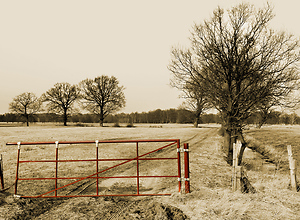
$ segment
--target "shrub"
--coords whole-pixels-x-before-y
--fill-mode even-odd
[[[114,127],[120,127],[120,126],[119,122],[115,122],[113,126]]]

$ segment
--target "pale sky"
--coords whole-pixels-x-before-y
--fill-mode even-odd
[[[39,96],[59,82],[68,82],[74,85],[87,78],[94,78],[101,75],[116,76],[121,84],[125,87],[126,107],[120,111],[125,113],[147,111],[159,109],[177,108],[183,100],[178,98],[180,92],[168,85],[171,75],[167,67],[171,58],[170,54],[172,46],[188,47],[191,27],[194,23],[200,23],[211,16],[214,9],[219,5],[227,9],[243,1],[235,0],[113,0],[106,1],[97,0],[25,0],[0,0],[0,113],[7,113],[9,104],[14,97],[24,92],[32,92]],[[300,37],[300,0],[269,0],[273,4],[276,16],[271,23],[271,27],[280,30],[285,30]],[[260,7],[267,2],[259,0],[248,1]]]

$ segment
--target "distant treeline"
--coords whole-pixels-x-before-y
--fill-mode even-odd
[[[128,114],[129,113],[121,113],[113,115],[109,115],[105,118],[104,123],[125,123],[129,124],[142,123],[194,123],[195,118],[194,113],[185,109],[172,109],[164,110],[158,109],[153,111],[138,113],[137,112]],[[269,114],[265,124],[300,124],[300,117],[296,114],[288,114],[275,111]],[[38,113],[40,114],[31,115],[30,122],[63,122],[63,116],[53,113]],[[99,123],[99,117],[94,114],[89,114],[75,113],[68,118],[68,122],[79,123]],[[25,122],[25,119],[21,115],[9,113],[0,115],[0,122]],[[206,124],[207,123],[222,123],[218,114],[203,114],[201,117],[200,123]],[[260,115],[256,114],[249,118],[247,122],[249,124],[258,124],[261,119]]]
[[[126,123],[130,124],[139,123],[193,123],[195,117],[192,112],[185,109],[172,109],[164,110],[158,109],[153,111],[138,113],[122,113],[111,115],[109,115],[105,118],[104,123]],[[62,116],[58,114],[52,113],[38,113],[30,116],[30,122],[62,122],[63,120]],[[74,113],[68,118],[68,122],[81,123],[99,123],[99,116],[94,114],[90,114]],[[6,114],[0,115],[0,122],[25,122],[25,118],[17,114],[8,113]],[[202,123],[219,123],[220,121],[219,116],[214,114],[206,114],[202,116]]]

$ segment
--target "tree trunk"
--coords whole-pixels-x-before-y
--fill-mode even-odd
[[[26,119],[26,124],[28,128],[29,125],[29,115],[27,113],[27,108],[25,105],[25,109],[23,117],[24,115]]]
[[[227,123],[229,124],[224,127],[223,126],[224,132],[224,147],[226,154],[226,160],[229,165],[232,165],[233,163],[233,143],[236,143],[237,135],[237,128],[230,123]]]
[[[233,121],[233,117],[231,117],[231,115],[228,110],[228,112],[224,112],[223,116],[222,114],[223,121],[222,128],[223,126],[224,134],[224,148],[226,155],[226,161],[231,167],[233,164],[233,143],[235,143],[235,129]]]
[[[267,120],[270,113],[269,112],[269,108],[265,108],[267,109],[262,109],[260,113],[261,118],[260,119],[257,126],[259,129],[261,128],[263,124],[265,124]]]
[[[246,149],[247,145],[247,144],[244,138],[243,134],[241,130],[237,131],[232,131],[224,129],[224,148],[226,155],[226,160],[229,165],[232,165],[233,155],[233,143],[236,143],[237,138],[238,139],[241,141],[242,145],[241,149],[238,156],[238,163],[239,167],[241,165],[244,151]]]
[[[231,135],[231,131],[226,129],[225,128],[224,135],[224,148],[226,155],[226,162],[230,165],[232,165],[233,155],[233,145]]]
[[[67,109],[64,109],[64,126],[67,126]]]
[[[100,115],[100,127],[103,127],[104,119],[103,115],[101,113]]]
[[[26,116],[26,124],[28,128],[29,125],[29,115],[28,114],[24,115]]]
[[[100,119],[100,127],[103,127],[104,119],[104,106],[100,106],[100,115],[99,113]]]
[[[241,142],[242,144],[240,152],[238,156],[238,166],[240,166],[242,162],[244,150],[246,149],[247,145],[247,144],[242,133],[242,131],[238,131],[238,138]]]
[[[199,118],[197,116],[194,123],[194,127],[197,128],[198,128],[199,120]]]
[[[194,127],[197,128],[198,128],[198,125],[200,121],[200,116],[202,112],[202,107],[203,106],[199,107],[195,114],[195,118]]]

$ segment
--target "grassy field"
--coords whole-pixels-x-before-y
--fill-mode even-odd
[[[142,192],[165,193],[171,193],[171,196],[148,197],[113,197],[57,199],[13,199],[13,187],[5,192],[0,192],[0,212],[4,219],[167,219],[298,219],[300,215],[300,194],[289,190],[289,173],[285,165],[287,161],[286,144],[292,145],[297,158],[299,158],[299,141],[300,127],[294,126],[266,126],[259,130],[252,128],[245,133],[251,149],[264,149],[265,155],[263,156],[249,149],[245,151],[244,161],[250,182],[258,192],[254,194],[243,194],[239,192],[231,192],[231,178],[232,170],[225,162],[221,151],[222,137],[218,136],[218,125],[203,125],[196,129],[191,125],[177,125],[173,124],[153,125],[138,125],[134,128],[94,127],[64,126],[46,124],[27,127],[9,126],[1,125],[0,130],[1,140],[0,151],[4,159],[4,174],[6,187],[12,185],[15,179],[17,147],[4,145],[8,142],[45,141],[64,141],[130,139],[180,139],[181,143],[188,142],[190,146],[190,164],[191,194],[178,193],[178,183],[176,179],[160,180],[142,180],[141,185]],[[115,193],[134,192],[136,183],[128,181],[121,181],[113,179],[108,179],[101,182],[101,193]],[[72,159],[94,157],[95,148],[87,146],[65,146],[60,149],[60,157],[67,158],[72,154]],[[55,147],[34,147],[24,146],[22,150],[24,158],[54,158]],[[130,157],[134,152],[131,145],[103,146],[102,156],[113,157]],[[160,175],[169,172],[176,174],[176,170],[170,170],[170,163],[150,163],[141,164],[141,170],[146,174]],[[95,165],[87,163],[63,165],[59,169],[62,175],[66,173],[72,175],[95,171],[89,169]],[[53,167],[46,166],[42,167],[29,166],[19,169],[22,176],[30,176],[53,175]],[[33,183],[20,185],[20,193],[31,193],[44,190],[43,187]],[[136,173],[135,164],[129,165],[116,171],[124,175]],[[140,153],[153,149],[158,146],[143,145]],[[174,150],[160,152],[166,156],[174,156]],[[275,162],[266,162],[266,155]],[[110,165],[103,163],[103,167]],[[92,191],[94,187],[87,189]]]
[[[300,161],[300,125],[290,126],[275,125],[273,126],[265,126],[261,129],[257,129],[249,130],[246,134],[250,139],[254,138],[257,143],[261,143],[269,152],[270,154],[274,154],[273,156],[277,158],[278,160],[287,161],[287,145],[291,145],[293,149],[293,155],[296,160]]]

